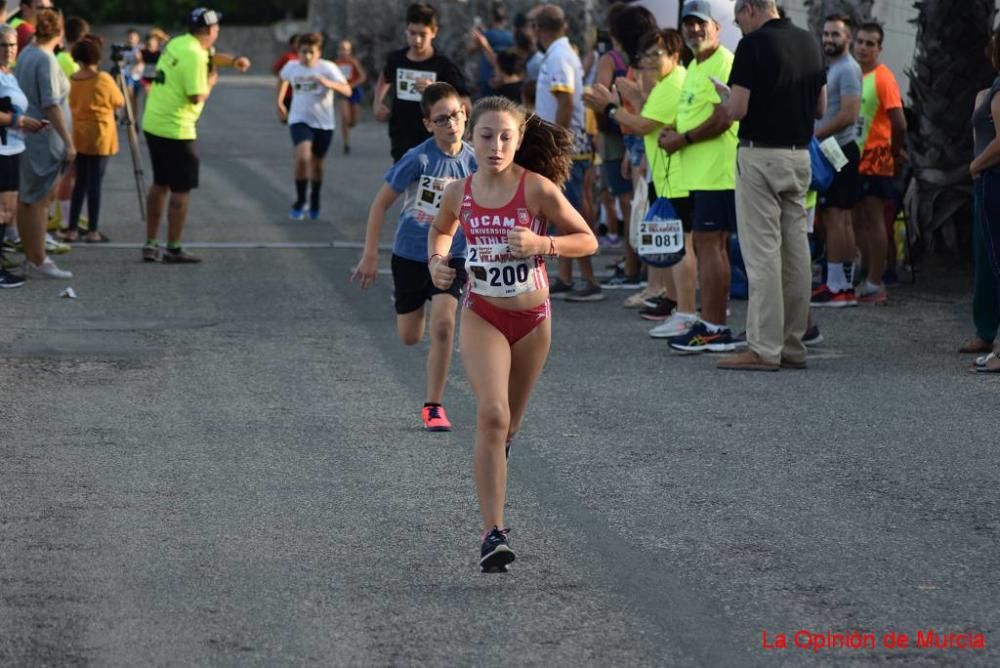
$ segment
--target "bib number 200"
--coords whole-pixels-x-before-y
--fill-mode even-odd
[[[528,266],[524,263],[515,265],[505,265],[502,267],[488,267],[489,284],[493,287],[507,287],[512,286],[518,283],[523,283],[528,280],[529,272]]]

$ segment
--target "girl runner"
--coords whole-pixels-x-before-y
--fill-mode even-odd
[[[339,67],[352,88],[351,96],[337,96],[340,115],[343,144],[343,151],[345,155],[350,153],[350,130],[356,125],[363,92],[361,87],[367,80],[367,73],[357,59],[353,57],[353,46],[349,40],[341,40],[338,49],[338,55],[335,62]]]
[[[402,192],[406,193],[396,232],[391,261],[399,338],[407,345],[415,345],[422,340],[425,323],[424,306],[430,300],[430,349],[427,360],[427,381],[426,398],[422,413],[424,428],[429,431],[450,431],[451,427],[442,404],[444,389],[450,365],[455,325],[455,314],[464,283],[463,257],[465,252],[465,240],[461,235],[452,242],[449,253],[453,258],[452,265],[461,278],[440,290],[432,284],[427,262],[428,232],[440,205],[442,195],[448,183],[467,177],[475,171],[476,164],[472,149],[462,141],[466,126],[465,111],[458,91],[448,83],[429,84],[422,95],[423,122],[432,137],[405,153],[386,175],[386,182],[376,195],[370,208],[364,254],[353,276],[365,289],[374,282],[378,268],[378,246],[385,214]]]
[[[350,96],[351,89],[339,68],[332,62],[321,59],[322,36],[317,32],[300,35],[298,42],[298,60],[289,62],[281,69],[276,99],[279,118],[288,123],[294,145],[296,198],[288,216],[293,220],[304,220],[305,214],[307,184],[311,182],[309,205],[309,218],[316,221],[320,211],[320,193],[323,177],[324,159],[331,143],[335,126],[332,92]],[[290,86],[294,91],[290,107],[285,106],[285,94]]]
[[[463,364],[477,400],[477,428],[473,456],[473,469],[483,524],[480,564],[484,572],[503,572],[515,556],[509,544],[503,516],[509,443],[521,424],[529,396],[547,358],[551,335],[549,290],[544,257],[582,257],[595,253],[599,244],[586,222],[559,189],[570,173],[573,141],[567,130],[544,122],[504,97],[487,97],[476,104],[471,117],[472,139],[479,170],[475,175],[447,188],[429,236],[430,272],[437,289],[449,289],[459,277],[448,249],[460,227],[469,244],[466,264],[469,275],[469,290],[464,303],[460,341]],[[545,236],[549,224],[559,236]]]

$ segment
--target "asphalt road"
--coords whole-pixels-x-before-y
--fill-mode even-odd
[[[58,262],[76,273],[71,282],[35,281],[0,296],[0,666],[261,665],[544,665],[549,666],[1000,665],[1000,510],[996,416],[1000,379],[973,375],[953,348],[971,330],[967,276],[942,271],[893,292],[891,306],[819,314],[827,345],[815,350],[808,371],[755,374],[717,372],[711,357],[674,357],[621,302],[624,293],[596,305],[555,304],[552,353],[511,456],[508,520],[519,557],[507,576],[478,573],[478,516],[470,469],[475,406],[456,355],[445,402],[456,430],[426,435],[419,424],[425,345],[406,350],[396,339],[388,276],[366,293],[348,282],[369,201],[390,161],[384,125],[361,124],[348,159],[333,148],[322,221],[289,223],[291,144],[271,113],[270,81],[254,78],[223,82],[201,121],[202,187],[194,195],[187,239],[207,260],[200,266],[144,265],[133,246],[143,240],[127,153],[113,161],[106,186],[104,231],[123,247],[79,247]],[[885,648],[886,633],[983,633],[985,650]],[[793,633],[873,633],[876,649],[798,649]],[[789,649],[764,649],[762,633],[788,635]],[[732,322],[741,324],[746,305],[734,301]],[[79,299],[58,297],[71,284]]]

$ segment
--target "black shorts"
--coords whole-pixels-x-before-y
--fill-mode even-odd
[[[860,188],[860,195],[862,199],[872,197],[888,201],[893,201],[897,199],[896,187],[894,178],[889,176],[875,175],[867,175],[863,174],[859,176]]]
[[[690,191],[692,230],[698,232],[727,232],[736,233],[737,229],[736,224],[735,190],[722,190],[718,191]]]
[[[146,132],[144,133],[149,150],[153,169],[153,181],[155,185],[168,187],[172,192],[185,193],[199,186],[199,161],[195,148],[195,140],[179,140],[164,138]]]
[[[410,260],[393,254],[391,258],[391,268],[393,277],[395,308],[397,314],[402,315],[416,311],[435,295],[448,294],[460,300],[467,278],[464,258],[452,258],[448,265],[457,270],[456,278],[448,290],[440,290],[433,285],[427,263]]]
[[[835,208],[845,210],[851,210],[861,200],[861,187],[859,175],[859,167],[861,156],[860,149],[854,141],[840,147],[849,162],[838,172],[835,172],[834,178],[830,187],[826,192],[819,195],[818,204],[819,208]]]
[[[15,192],[19,190],[20,182],[19,154],[5,156],[0,156],[0,192]]]
[[[317,158],[321,159],[325,158],[333,139],[334,130],[327,130],[314,128],[305,123],[295,123],[289,126],[292,141],[295,146],[305,141],[311,142],[311,155]]]

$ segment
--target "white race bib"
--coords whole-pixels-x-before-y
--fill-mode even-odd
[[[664,220],[641,221],[639,225],[639,242],[637,246],[637,251],[640,256],[658,255],[666,253],[676,253],[684,250],[684,235],[682,221],[678,219]]]
[[[513,258],[508,244],[478,244],[467,247],[466,268],[470,278],[472,292],[480,295],[492,297],[510,297],[536,290],[532,275],[533,258]]]
[[[416,89],[416,82],[421,79],[428,80],[432,83],[436,81],[436,73],[432,71],[426,71],[397,68],[396,81],[396,98],[400,100],[420,102],[422,93]]]
[[[433,219],[437,215],[441,204],[443,193],[447,185],[456,179],[425,176],[421,176],[419,180],[415,205],[415,209],[419,212]]]

